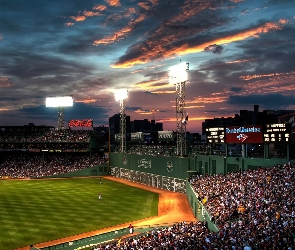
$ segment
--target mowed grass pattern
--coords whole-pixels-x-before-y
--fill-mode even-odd
[[[104,228],[145,218],[157,215],[158,207],[158,194],[132,187],[119,183],[103,179],[101,184],[100,179],[92,178],[75,178],[71,179],[21,180],[4,180],[0,181],[0,250],[8,250],[57,239]],[[97,199],[100,192],[103,198],[102,200]]]

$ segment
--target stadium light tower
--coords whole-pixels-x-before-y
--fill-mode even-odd
[[[64,108],[66,107],[73,106],[73,96],[61,96],[57,97],[47,97],[46,100],[46,107],[57,107],[59,108],[58,113],[58,123],[57,130],[61,130],[65,129],[64,124]]]
[[[128,97],[128,90],[124,89],[120,89],[115,92],[115,99],[120,102],[120,136],[121,134],[120,143],[120,152],[126,152],[127,145],[126,134],[126,101]]]
[[[189,69],[189,64],[187,63],[180,63],[177,65],[173,66],[169,68],[169,83],[175,85],[176,85],[176,121],[177,143],[177,155],[182,156],[186,156],[187,154],[186,143],[186,126],[188,122],[188,115],[185,110],[185,84],[188,80],[188,76],[187,72]]]

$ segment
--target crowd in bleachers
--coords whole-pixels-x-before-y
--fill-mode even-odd
[[[215,233],[208,230],[206,223],[201,222],[189,223],[179,223],[164,229],[153,230],[147,234],[96,245],[91,249],[165,249],[228,250],[266,250],[270,249],[277,250],[295,250],[295,197],[294,193],[295,183],[295,166],[289,163],[283,166],[277,166],[270,168],[262,168],[255,170],[242,171],[225,175],[220,174],[209,176],[195,176],[189,180],[200,200],[212,216],[211,219],[218,227],[219,231]]]
[[[161,143],[163,144],[129,144],[127,148],[127,153],[137,154],[144,155],[165,156],[177,156],[177,148],[175,144],[167,144]],[[194,156],[199,154],[203,154],[208,155],[209,151],[208,146],[201,146],[189,145],[188,144],[187,149],[188,154]],[[120,152],[120,145],[116,145],[114,148],[113,152]]]
[[[137,145],[130,145],[128,148],[127,153],[130,153],[144,155],[167,156],[171,156],[176,155],[176,149],[175,145],[160,145],[162,144],[156,145],[147,145],[143,144],[139,146]],[[119,148],[116,149],[119,151]]]
[[[77,142],[75,143],[8,143],[2,144],[0,142],[0,151],[12,151],[16,150],[23,151],[39,152],[42,150],[46,150],[67,152],[76,152],[87,151],[89,148],[89,143],[81,143]]]
[[[0,134],[0,142],[89,142],[91,130],[75,130],[65,129],[63,130],[52,130],[41,132],[43,131],[33,132],[29,131],[31,132],[24,133],[23,131],[19,132],[15,131],[7,131],[3,132],[3,130]]]
[[[38,177],[51,176],[75,171],[95,166],[101,164],[105,163],[107,159],[97,153],[89,154],[90,153],[80,154],[69,154],[71,155],[49,153],[48,155],[38,154],[31,154],[18,154],[6,155],[5,159],[1,159],[0,166],[0,178],[19,178]]]

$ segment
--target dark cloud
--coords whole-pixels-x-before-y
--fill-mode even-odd
[[[135,111],[142,110],[142,107],[139,106],[135,107],[126,106],[126,110],[133,112]]]
[[[205,112],[211,114],[215,116],[217,115],[219,117],[225,117],[229,116],[228,117],[234,114],[238,114],[240,113],[239,109],[223,110],[218,109],[215,109],[211,110],[205,110]]]
[[[224,48],[222,46],[215,44],[211,45],[210,45],[204,48],[204,51],[207,52],[212,52],[214,54],[221,54],[224,50]]]
[[[243,88],[239,87],[232,87],[231,86],[230,91],[235,92],[239,92],[243,91]]]
[[[294,104],[295,100],[293,96],[288,95],[276,94],[267,94],[265,95],[259,95],[239,96],[230,96],[227,101],[229,104],[234,105],[241,105],[258,104],[262,106],[262,107],[277,108],[283,109],[289,106]]]
[[[108,117],[109,119],[108,111],[104,108],[86,104],[82,103],[74,103],[73,107],[68,107],[64,108],[65,122],[74,119],[93,119],[95,124],[108,124]],[[23,115],[25,114],[29,119],[36,120],[47,120],[51,119],[52,120],[57,119],[58,115],[58,108],[49,108],[42,105],[42,106],[23,108],[18,111]]]

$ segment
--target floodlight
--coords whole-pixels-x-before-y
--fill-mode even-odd
[[[46,107],[66,107],[73,106],[73,97],[71,96],[62,96],[58,97],[47,97],[46,100]]]
[[[115,100],[117,101],[121,101],[127,99],[128,95],[128,90],[126,89],[118,89],[120,90],[116,90],[115,93]]]
[[[169,68],[169,83],[172,84],[176,84],[182,82],[184,82],[188,80],[188,76],[187,72],[189,69],[189,64],[187,63],[180,63],[177,65],[173,66]]]

